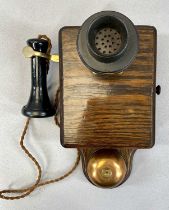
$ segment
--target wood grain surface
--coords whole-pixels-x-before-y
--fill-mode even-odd
[[[156,31],[154,27],[146,26],[137,26],[137,30],[139,35],[139,51],[133,63],[121,74],[113,74],[97,76],[92,73],[82,62],[79,57],[76,47],[76,43],[79,27],[65,27],[61,29],[59,36],[60,70],[60,85],[61,91],[60,98],[61,102],[60,106],[61,126],[61,142],[63,146],[68,147],[120,147],[143,148],[149,148],[153,146],[155,138],[155,95],[156,47]]]

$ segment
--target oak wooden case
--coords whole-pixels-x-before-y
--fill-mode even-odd
[[[78,54],[76,45],[78,32],[80,27],[65,27],[60,30],[59,37],[60,71],[60,114],[61,142],[64,147],[90,147],[129,148],[149,148],[153,146],[155,141],[155,102],[156,84],[155,80],[156,76],[156,28],[149,26],[136,26],[139,37],[139,50],[135,59],[129,67],[121,73],[98,75],[92,73],[82,62]]]

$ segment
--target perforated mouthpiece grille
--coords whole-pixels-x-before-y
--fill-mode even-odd
[[[102,54],[108,55],[112,55],[117,53],[121,47],[122,43],[121,36],[118,31],[112,28],[108,27],[100,29],[96,34],[95,39],[95,45],[97,50]]]

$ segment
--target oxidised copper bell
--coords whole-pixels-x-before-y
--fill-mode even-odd
[[[29,39],[27,42],[28,46],[24,48],[23,52],[26,57],[31,57],[31,66],[32,80],[32,84],[31,91],[28,103],[22,108],[22,112],[24,116],[35,118],[40,118],[53,116],[55,114],[55,110],[51,103],[48,95],[47,86],[47,75],[49,67],[49,62],[50,56],[48,56],[49,43],[47,40],[38,38],[40,39]]]

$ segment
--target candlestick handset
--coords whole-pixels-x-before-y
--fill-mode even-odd
[[[49,65],[49,60],[46,58],[40,55],[49,54],[49,44],[48,40],[38,38],[36,39],[29,39],[27,42],[28,47],[27,48],[27,52],[31,50],[28,49],[32,48],[32,51],[39,52],[39,55],[37,53],[31,57],[31,82],[32,80],[31,91],[30,96],[27,104],[22,109],[23,116],[24,115],[30,117],[36,118],[49,117],[54,115],[55,114],[55,110],[51,103],[48,95],[47,86],[47,76]],[[26,52],[26,48],[24,48],[24,55]]]

